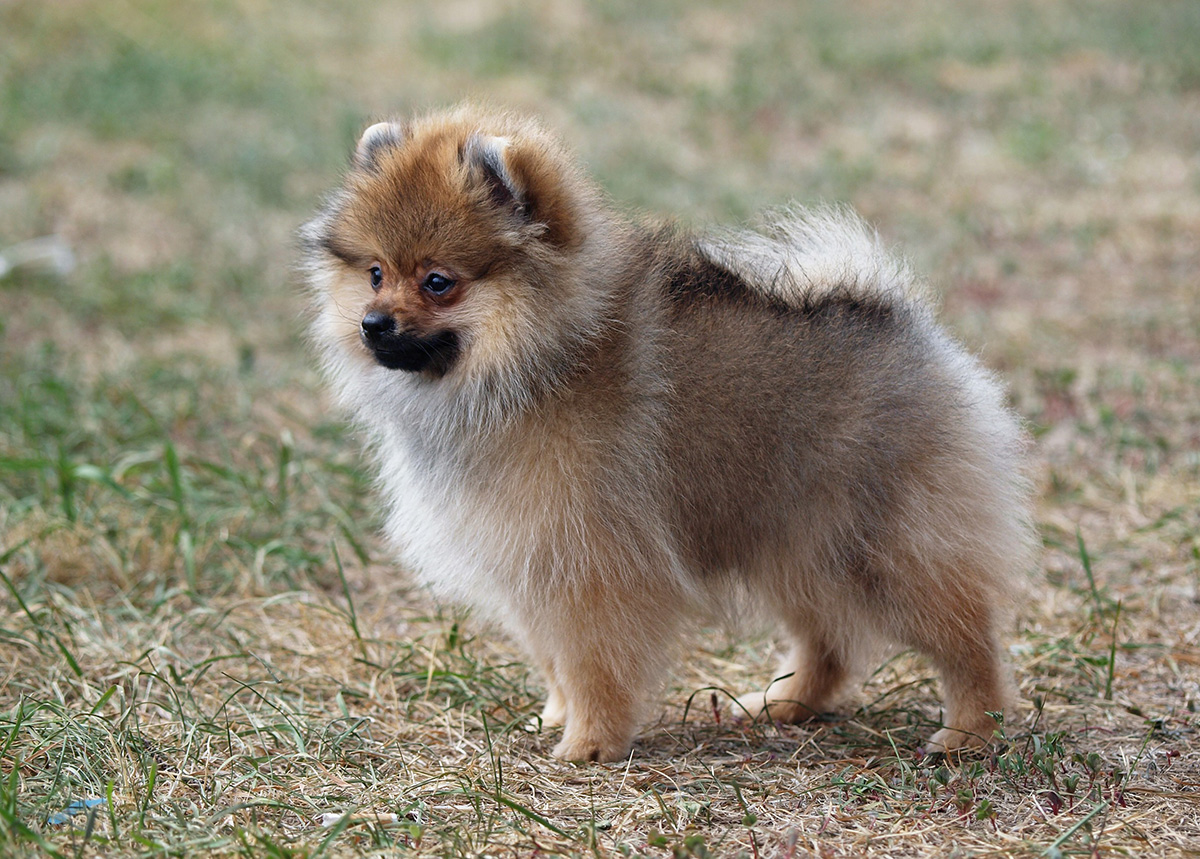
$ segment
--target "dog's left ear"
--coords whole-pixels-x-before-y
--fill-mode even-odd
[[[505,137],[474,134],[469,137],[463,150],[463,159],[477,179],[483,182],[493,205],[525,223],[540,228],[540,238],[553,246],[569,248],[579,241],[575,200],[564,168],[553,155],[529,141],[515,143]]]
[[[488,191],[491,201],[497,208],[511,210],[513,214],[525,217],[529,214],[524,198],[524,188],[519,185],[509,171],[505,157],[506,151],[509,147],[509,138],[483,135],[476,133],[468,138],[463,150],[463,160],[478,179],[482,180]]]

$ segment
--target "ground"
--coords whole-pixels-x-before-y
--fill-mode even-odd
[[[783,2],[380,2],[212,3],[10,0],[0,6],[0,253],[26,239],[55,235],[74,255],[70,271],[24,266],[0,279],[0,852],[6,855],[738,855],[760,856],[1200,855],[1200,85],[1200,4],[1185,2]],[[562,132],[618,204],[695,224],[735,222],[789,200],[851,203],[929,277],[945,322],[1004,382],[1030,429],[1042,553],[1007,639],[1021,702],[992,754],[934,761],[916,752],[938,718],[936,685],[926,662],[901,652],[854,688],[842,712],[816,725],[740,727],[722,716],[728,696],[764,685],[777,657],[770,638],[700,632],[626,764],[579,767],[549,758],[558,732],[540,728],[541,682],[500,635],[413,587],[377,537],[378,513],[359,439],[330,404],[305,344],[294,231],[338,177],[357,132],[372,120],[470,96],[533,111]],[[100,801],[63,822],[51,816],[87,799]]]

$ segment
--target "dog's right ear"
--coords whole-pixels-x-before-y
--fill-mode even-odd
[[[357,144],[354,160],[355,167],[366,170],[374,170],[379,154],[384,150],[398,147],[402,143],[403,133],[401,125],[396,122],[386,121],[374,124],[367,128],[363,133]]]

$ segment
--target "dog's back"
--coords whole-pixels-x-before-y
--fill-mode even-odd
[[[797,678],[761,701],[778,718],[796,718],[826,707],[871,640],[899,642],[933,655],[959,699],[987,688],[987,693],[956,708],[979,713],[974,719],[951,713],[966,731],[940,734],[936,743],[954,745],[991,736],[984,710],[1003,710],[1005,695],[997,638],[1031,551],[1023,461],[1024,435],[991,377],[935,324],[919,285],[905,266],[889,257],[855,217],[839,212],[792,213],[764,235],[741,236],[682,250],[659,284],[669,322],[671,401],[666,438],[678,550],[696,576],[735,587],[786,627],[803,653],[785,667]],[[826,655],[821,682],[805,680],[814,653]],[[971,666],[966,673],[949,666],[957,660]]]

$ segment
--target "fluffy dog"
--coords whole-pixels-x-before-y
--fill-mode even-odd
[[[1009,695],[999,636],[1015,580],[1031,557],[1021,429],[992,378],[936,324],[915,279],[851,213],[790,211],[756,231],[694,236],[675,228],[634,223],[614,211],[552,135],[530,120],[467,106],[421,118],[372,125],[362,136],[343,184],[302,232],[315,308],[312,332],[334,391],[370,437],[388,513],[386,527],[403,563],[444,597],[467,602],[513,634],[546,677],[545,724],[566,726],[556,757],[606,762],[624,758],[684,630],[705,616],[758,614],[778,622],[792,647],[777,681],[737,702],[746,716],[799,722],[824,711],[876,643],[902,644],[927,655],[943,679],[946,715],[929,748],[945,751],[988,742]]]

